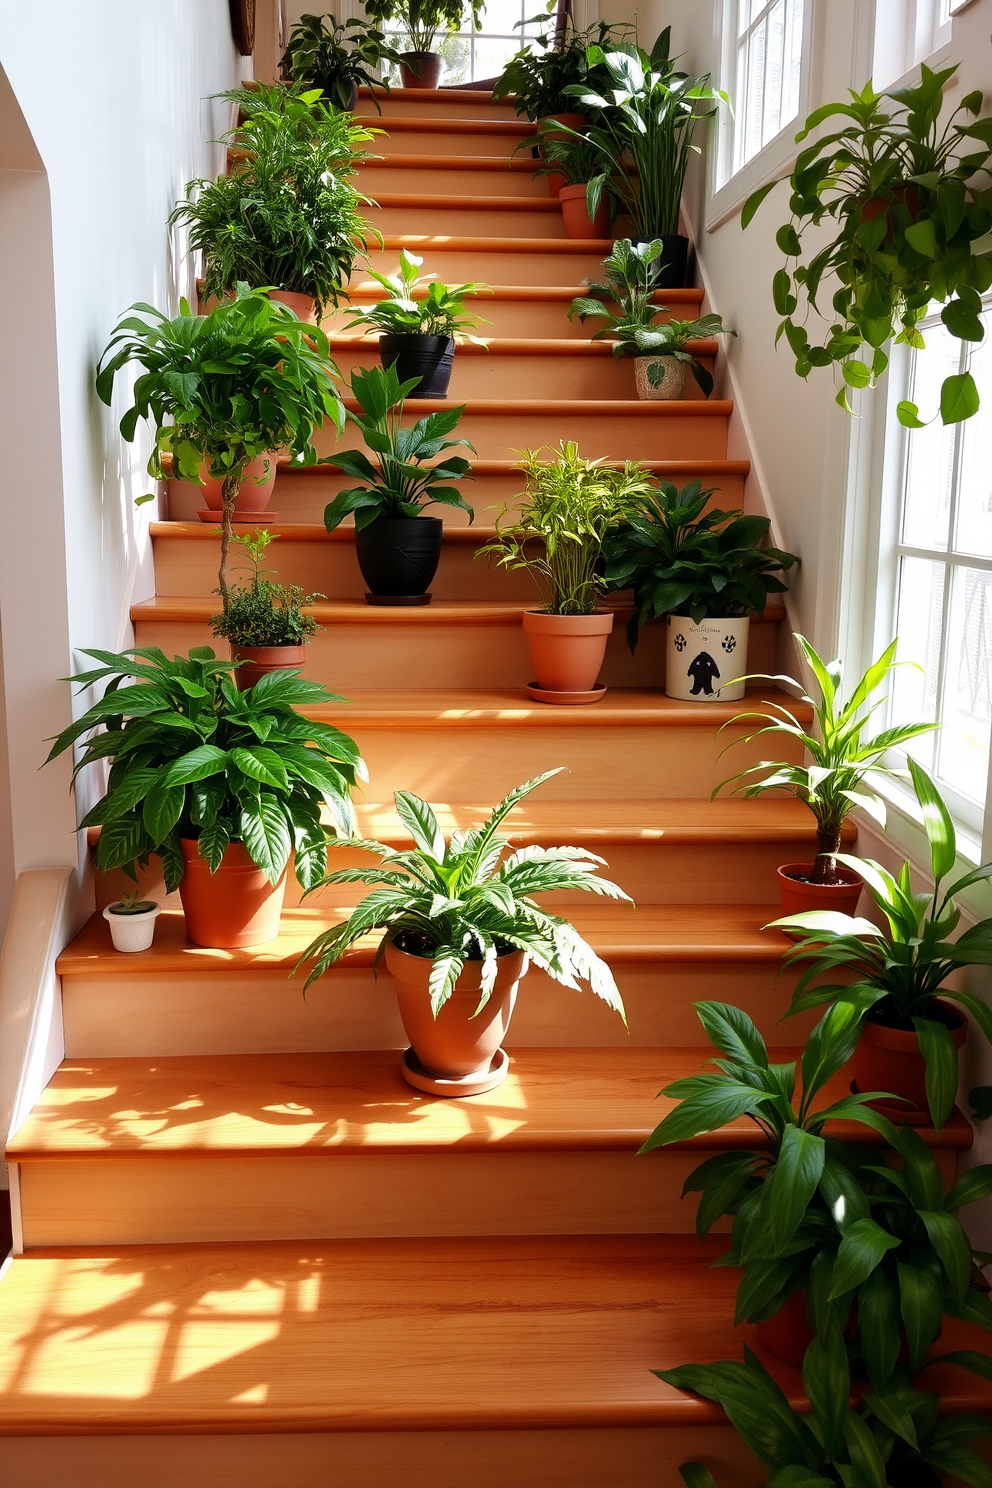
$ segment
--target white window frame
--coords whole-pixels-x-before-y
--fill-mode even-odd
[[[804,0],[799,95],[796,115],[744,165],[735,170],[733,165],[736,139],[736,121],[729,110],[721,110],[717,126],[716,147],[711,153],[711,174],[706,226],[707,231],[713,231],[735,214],[753,191],[789,171],[799,152],[795,136],[811,109],[814,14],[818,0]],[[721,86],[728,92],[735,105],[738,53],[738,0],[724,0],[716,9]]]

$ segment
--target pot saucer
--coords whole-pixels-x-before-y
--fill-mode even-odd
[[[870,1108],[886,1116],[897,1125],[904,1122],[909,1125],[930,1125],[929,1112],[915,1109],[909,1101],[889,1102],[880,1100],[868,1102]],[[859,1095],[857,1080],[851,1080],[849,1089],[852,1095]]]
[[[268,528],[278,520],[278,513],[267,509],[260,513],[254,514],[236,513],[233,519],[233,526],[248,526],[258,528]],[[204,523],[211,523],[219,528],[222,523],[222,512],[209,509],[204,509],[197,512],[198,519]]]
[[[600,701],[607,689],[605,683],[587,691],[559,691],[541,688],[534,682],[527,684],[526,691],[532,700],[544,703],[569,706],[590,704]]]
[[[377,606],[422,606],[429,605],[432,597],[431,593],[403,596],[390,596],[376,595],[366,591],[365,598],[367,604]]]
[[[504,1049],[498,1049],[487,1070],[458,1078],[439,1078],[431,1076],[423,1070],[412,1048],[408,1047],[401,1056],[401,1074],[410,1085],[419,1090],[435,1096],[453,1098],[477,1095],[496,1088],[504,1082],[509,1069],[509,1057]]]

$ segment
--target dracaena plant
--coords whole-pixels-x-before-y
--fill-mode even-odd
[[[398,63],[398,54],[386,42],[384,34],[366,20],[355,18],[339,23],[333,14],[303,14],[294,22],[280,64],[283,76],[294,83],[319,89],[335,107],[346,111],[352,107],[354,87],[367,86],[377,112],[381,112],[376,92],[377,87],[388,93],[389,85],[376,74],[384,62]]]
[[[388,292],[386,297],[367,306],[352,305],[352,317],[347,323],[348,328],[360,327],[386,334],[415,334],[468,340],[478,345],[485,344],[470,333],[478,323],[478,317],[465,312],[465,299],[488,291],[488,286],[478,283],[467,283],[450,287],[440,283],[433,274],[419,275],[424,259],[401,248],[399,274],[386,276],[370,267],[371,277]]]
[[[215,873],[229,843],[242,842],[256,865],[276,884],[294,851],[296,876],[304,889],[314,886],[326,870],[327,845],[335,830],[349,836],[355,831],[350,789],[368,776],[354,740],[329,724],[306,719],[296,708],[342,701],[320,686],[291,673],[270,673],[249,690],[239,692],[233,680],[234,663],[217,659],[209,646],[169,660],[158,648],[139,648],[119,655],[94,649],[83,653],[101,664],[71,679],[84,690],[106,680],[103,697],[55,739],[48,758],[55,758],[87,735],[72,775],[97,761],[110,760],[106,792],[79,825],[101,827],[94,860],[101,871],[121,867],[132,879],[153,853],[161,857],[167,889],[176,889],[184,871],[179,839],[197,839],[199,854]],[[325,828],[321,815],[326,807],[335,828]]]
[[[518,949],[561,985],[578,990],[581,981],[625,1019],[622,1001],[611,971],[567,920],[538,905],[531,896],[561,890],[579,890],[628,902],[628,897],[619,887],[595,872],[604,860],[582,848],[529,846],[512,851],[510,838],[499,831],[510,812],[536,788],[561,771],[554,769],[513,789],[477,830],[455,832],[446,840],[430,804],[406,791],[395,792],[396,812],[414,840],[413,850],[395,850],[373,841],[358,840],[342,844],[379,854],[380,867],[341,869],[326,875],[321,886],[357,882],[375,886],[347,919],[317,938],[305,951],[300,963],[312,962],[307,987],[363,936],[373,931],[385,931],[375,960],[378,965],[388,939],[410,937],[414,952],[432,960],[429,988],[434,1017],[450,997],[458,976],[468,961],[482,961],[480,1007],[491,995],[500,954]]]
[[[934,887],[931,893],[914,893],[909,861],[895,877],[877,862],[838,854],[839,861],[857,869],[864,878],[868,892],[884,918],[885,929],[868,919],[822,911],[786,917],[774,923],[803,937],[786,952],[785,965],[804,967],[788,1013],[792,1014],[827,1003],[850,1008],[888,1026],[916,1032],[927,1068],[926,1087],[931,1118],[938,1129],[949,1118],[958,1087],[958,1052],[937,999],[951,1001],[970,1015],[986,1040],[992,1041],[992,1012],[981,999],[946,981],[963,967],[992,965],[992,918],[983,919],[954,938],[962,917],[954,899],[969,887],[992,878],[992,862],[952,879],[957,853],[955,828],[945,803],[927,773],[911,758],[909,767],[929,846]],[[974,1088],[971,1100],[988,1115],[992,1086]],[[839,972],[854,978],[853,983],[838,984],[831,979]]]
[[[379,518],[419,517],[427,505],[438,503],[463,509],[474,521],[474,510],[466,503],[455,486],[445,483],[463,479],[472,467],[465,457],[448,455],[436,463],[429,463],[445,451],[461,445],[476,452],[466,439],[448,440],[445,436],[456,429],[465,405],[429,414],[407,428],[402,423],[405,396],[419,383],[417,377],[400,382],[394,366],[353,371],[350,386],[361,412],[349,411],[348,417],[361,431],[376,463],[360,450],[337,451],[321,460],[366,483],[340,492],[324,510],[325,527],[331,532],[352,512],[359,531]]]
[[[828,885],[841,881],[835,867],[847,816],[858,806],[885,826],[885,805],[876,788],[877,782],[905,774],[886,762],[886,756],[937,726],[929,722],[897,725],[865,737],[873,713],[887,701],[882,691],[897,666],[916,664],[896,662],[897,639],[873,662],[845,698],[842,660],[824,661],[803,635],[794,636],[814,680],[815,695],[808,694],[801,683],[787,676],[761,676],[760,680],[793,687],[814,714],[813,731],[782,704],[764,702],[759,710],[739,715],[726,726],[761,724],[734,743],[748,743],[763,736],[776,735],[801,744],[810,762],[802,764],[763,761],[729,778],[714,789],[714,796],[728,784],[746,798],[787,789],[808,806],[816,821],[817,849],[811,881]]]
[[[778,269],[772,285],[775,308],[782,318],[778,334],[784,333],[795,356],[797,373],[805,379],[814,367],[839,366],[844,380],[836,401],[849,410],[848,389],[873,387],[887,366],[889,339],[922,350],[926,344],[920,326],[934,304],[941,304],[940,321],[951,335],[972,346],[983,341],[982,297],[992,284],[988,236],[992,226],[992,192],[987,184],[992,145],[992,120],[976,118],[984,105],[981,90],[967,95],[942,123],[943,92],[958,68],[934,72],[923,64],[920,83],[878,95],[870,81],[860,93],[851,91],[848,102],[827,104],[812,113],[795,139],[800,143],[828,120],[840,120],[842,128],[822,136],[800,152],[789,176],[791,220],[776,233],[777,245],[796,267]],[[939,414],[946,425],[972,416],[980,405],[973,373],[966,369],[943,379]],[[745,228],[777,181],[756,190],[742,209]],[[831,323],[821,344],[812,343],[807,326],[810,310]],[[908,401],[898,404],[899,420],[908,427],[920,427],[918,407]],[[814,253],[802,262],[806,234],[812,236]],[[829,310],[820,307],[823,295],[829,296]],[[797,318],[801,300],[808,312]]]
[[[783,593],[787,587],[777,575],[800,561],[795,555],[760,544],[769,531],[770,519],[737,511],[705,510],[712,493],[695,480],[679,489],[665,480],[640,498],[632,511],[608,538],[605,549],[605,583],[609,592],[633,588],[634,610],[627,631],[630,649],[635,650],[642,626],[667,614],[687,615],[697,623],[706,617],[733,617],[763,610],[769,593]]]
[[[800,1093],[796,1094],[796,1064],[771,1064],[763,1039],[743,1011],[723,1004],[696,1004],[701,1023],[718,1052],[717,1071],[677,1081],[661,1093],[680,1100],[644,1145],[644,1151],[702,1136],[744,1116],[751,1120],[764,1139],[753,1150],[722,1152],[704,1161],[686,1180],[683,1193],[700,1193],[696,1226],[702,1238],[723,1215],[734,1215],[729,1251],[718,1264],[742,1267],[734,1322],[771,1318],[796,1293],[807,1294],[809,1318],[821,1350],[833,1356],[835,1369],[844,1373],[843,1400],[848,1394],[847,1353],[859,1354],[874,1389],[886,1389],[896,1376],[903,1332],[911,1370],[920,1368],[948,1313],[992,1331],[992,1304],[978,1267],[989,1258],[973,1249],[956,1215],[957,1208],[992,1194],[992,1164],[972,1168],[945,1194],[939,1167],[922,1137],[907,1125],[900,1129],[867,1104],[881,1093],[850,1094],[824,1105],[825,1085],[838,1074],[856,1044],[861,1017],[853,1006],[834,1005],[813,1030],[800,1063]],[[884,1139],[896,1153],[900,1166],[890,1166],[876,1149],[841,1141],[823,1131],[828,1121],[856,1121]]]

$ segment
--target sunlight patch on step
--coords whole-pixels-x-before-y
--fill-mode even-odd
[[[17,1388],[22,1394],[56,1396],[65,1398],[140,1399],[152,1392],[160,1359],[171,1325],[171,1319],[136,1318],[114,1327],[88,1326],[60,1328],[34,1348],[25,1364]]]
[[[281,1321],[268,1322],[224,1319],[216,1322],[187,1321],[183,1326],[175,1350],[174,1364],[170,1372],[170,1381],[175,1384],[218,1367],[268,1343],[274,1342],[281,1330]],[[251,1398],[246,1391],[240,1396],[234,1395],[233,1399]]]

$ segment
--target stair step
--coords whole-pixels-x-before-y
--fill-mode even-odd
[[[465,196],[458,194],[378,191],[374,207],[364,209],[367,217],[380,232],[391,234],[405,232],[429,234],[435,230],[440,212],[445,213],[445,224],[456,236],[545,236],[562,239],[566,236],[560,203],[557,198],[496,195]]]
[[[374,97],[368,87],[361,87],[355,116],[375,127],[382,119],[391,119],[397,115],[422,118],[516,119],[512,99],[493,100],[491,91],[472,89],[406,89],[392,86],[387,94],[377,88]],[[376,111],[377,102],[381,112]]]
[[[382,249],[370,243],[369,258],[376,270],[388,275],[399,272],[399,251],[404,248],[424,258],[426,271],[435,273],[445,284],[464,282],[501,282],[553,285],[598,278],[602,264],[612,247],[612,239],[554,239],[538,237],[500,237],[439,235],[406,232],[384,235]]]
[[[495,119],[477,119],[454,117],[425,118],[391,114],[372,126],[378,131],[368,148],[376,155],[388,159],[394,155],[449,156],[497,158],[504,166],[519,143],[536,136],[536,124],[509,114]],[[528,148],[523,148],[515,158],[525,161],[533,171],[535,162]]]
[[[457,193],[472,197],[491,194],[551,199],[546,178],[534,175],[534,161],[523,156],[512,158],[468,154],[450,155],[396,151],[388,155],[368,156],[362,162],[355,176],[357,187],[374,201],[380,191],[389,192]]]
[[[698,1073],[712,1054],[709,1048],[558,1049],[515,1050],[508,1079],[497,1091],[467,1100],[437,1100],[411,1090],[401,1078],[398,1051],[65,1061],[8,1145],[6,1158],[16,1166],[24,1247],[380,1236],[675,1233],[693,1230],[696,1204],[678,1197],[689,1173],[707,1155],[754,1144],[755,1125],[744,1118],[718,1133],[643,1157],[637,1150],[673,1104],[657,1093],[672,1081]],[[926,1134],[953,1182],[958,1151],[971,1145],[971,1125],[959,1114],[940,1136]],[[872,1143],[875,1134],[852,1122],[840,1122],[829,1133],[843,1142]],[[841,1075],[821,1093],[821,1106],[843,1097],[849,1082]],[[780,1051],[787,1061],[801,1056],[795,1048]]]
[[[701,1454],[728,1488],[754,1484],[753,1469],[718,1407],[664,1385],[650,1371],[692,1361],[739,1358],[742,1341],[757,1348],[753,1326],[731,1327],[736,1274],[709,1265],[721,1242],[702,1247],[688,1236],[577,1236],[344,1241],[117,1248],[37,1253],[14,1260],[0,1284],[0,1461],[7,1481],[53,1488],[63,1466],[72,1482],[125,1482],[114,1473],[124,1447],[132,1481],[154,1488],[234,1482],[256,1488],[278,1481],[341,1481],[379,1488],[401,1481],[416,1488],[471,1482],[479,1488],[564,1488],[608,1482],[615,1488],[677,1488],[677,1463]],[[948,1413],[990,1411],[992,1388],[966,1372],[939,1365],[926,1376]],[[986,1334],[948,1319],[940,1347],[989,1349]],[[799,1370],[764,1359],[793,1405],[803,1401]]]

